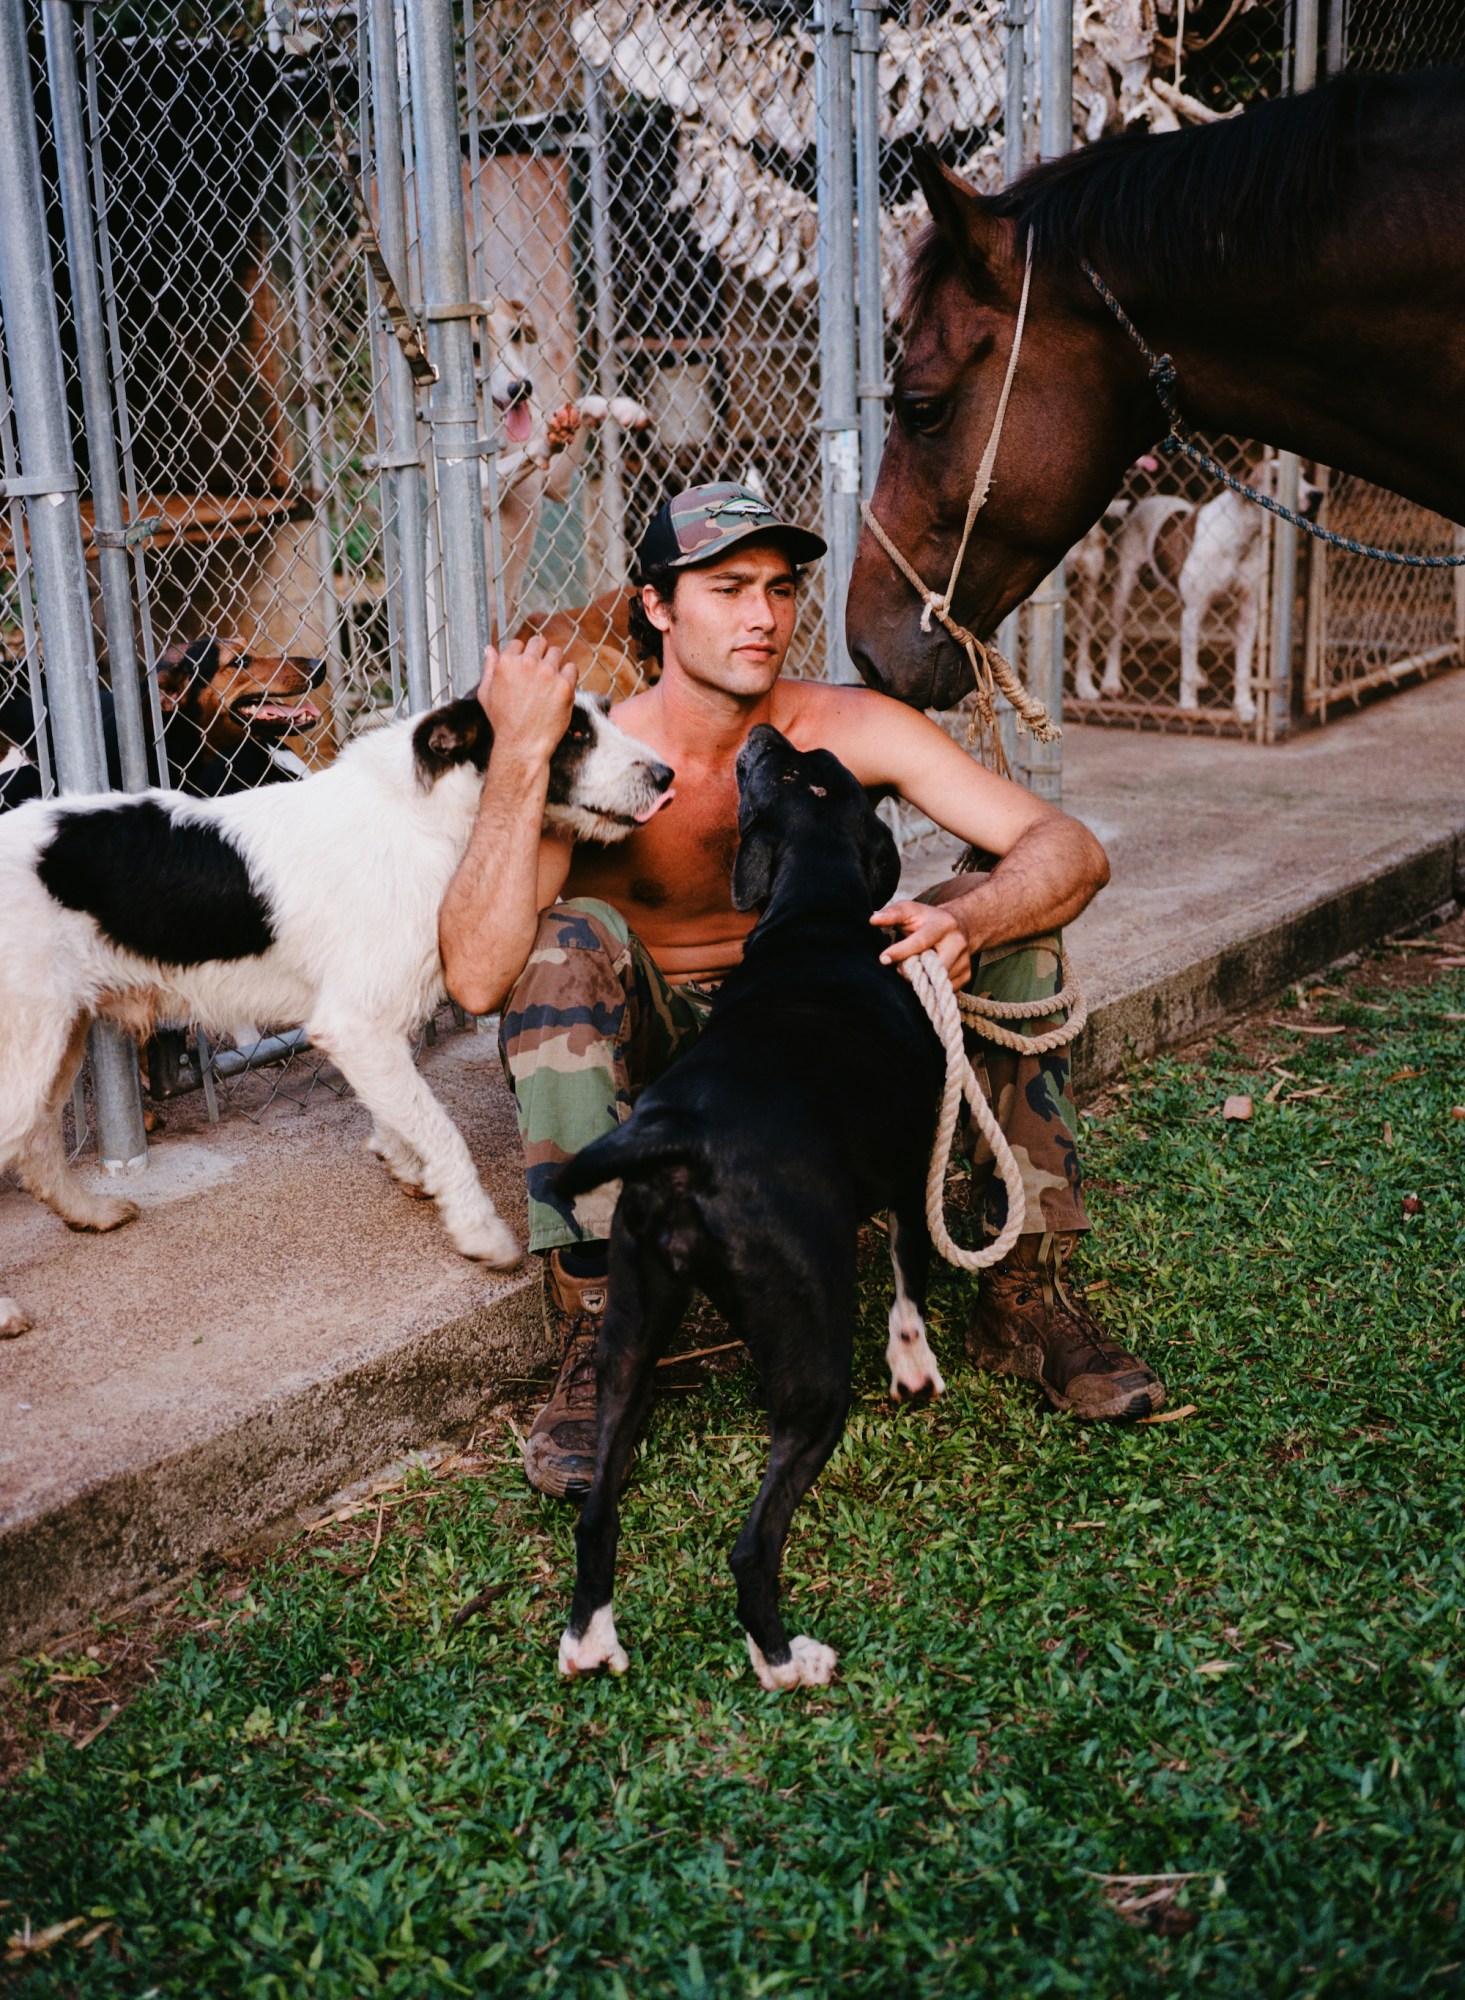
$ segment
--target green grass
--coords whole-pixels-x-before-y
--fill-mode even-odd
[[[730,1995],[1427,1995],[1460,1991],[1465,1948],[1462,1248],[1462,1039],[1465,977],[1395,992],[1368,965],[1296,1021],[1353,1024],[1333,1038],[1256,1027],[1200,1056],[1152,1063],[1085,1123],[1102,1304],[1196,1414],[1133,1430],[1084,1429],[1039,1412],[1026,1389],[977,1377],[960,1357],[964,1281],[939,1288],[932,1335],[951,1393],[926,1411],[891,1412],[882,1393],[886,1274],[870,1264],[855,1411],[844,1443],[794,1527],[786,1578],[799,1623],[841,1650],[836,1686],[774,1699],[753,1684],[734,1623],[726,1554],[763,1462],[760,1419],[741,1370],[660,1406],[628,1502],[617,1611],[633,1667],[623,1682],[559,1685],[552,1663],[572,1566],[571,1514],[527,1493],[509,1435],[496,1432],[482,1475],[434,1482],[379,1516],[281,1550],[228,1599],[218,1578],[191,1585],[155,1681],[86,1749],[50,1736],[0,1805],[0,1932],[87,1916],[90,1923],[12,1970],[16,1995]],[[1101,1875],[1191,1876],[1127,1921]],[[1271,1058],[1324,1094],[1265,1104]],[[493,1583],[507,1589],[457,1635],[452,1612]],[[1215,1115],[1230,1089],[1258,1100],[1249,1125]],[[38,1702],[66,1662],[23,1670]]]

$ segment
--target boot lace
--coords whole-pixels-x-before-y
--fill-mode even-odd
[[[560,1384],[566,1405],[572,1409],[595,1405],[597,1388],[596,1355],[598,1328],[582,1319],[573,1324],[567,1339],[560,1374]]]

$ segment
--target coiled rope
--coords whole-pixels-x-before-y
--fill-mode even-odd
[[[1016,1243],[1026,1221],[1026,1197],[1016,1160],[966,1052],[962,1026],[963,1018],[982,1036],[1021,1054],[1038,1055],[1071,1042],[1084,1026],[1088,1009],[1071,968],[1060,992],[1048,1000],[1003,1002],[956,993],[940,954],[931,949],[899,964],[938,1033],[946,1056],[946,1073],[926,1187],[926,1218],[932,1242],[945,1261],[969,1273],[1001,1263]],[[992,1155],[1007,1192],[1007,1217],[999,1236],[982,1250],[969,1251],[955,1243],[945,1224],[945,1185],[960,1104],[964,1096]],[[1068,1018],[1058,1027],[1032,1038],[999,1026],[1000,1019],[1031,1018],[1036,1007],[1043,1011],[1068,1009]]]

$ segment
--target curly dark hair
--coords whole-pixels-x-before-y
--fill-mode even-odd
[[[672,565],[654,565],[643,569],[638,569],[633,580],[633,593],[628,616],[629,634],[633,645],[643,660],[660,668],[663,658],[663,634],[651,622],[645,611],[640,592],[648,585],[664,603],[672,602],[680,570]]]

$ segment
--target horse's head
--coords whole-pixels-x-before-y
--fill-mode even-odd
[[[903,316],[904,351],[893,382],[893,413],[871,506],[887,535],[931,589],[944,591],[960,541],[968,501],[994,418],[1016,326],[1026,247],[1018,226],[929,153],[916,163],[933,221],[913,255]],[[1079,271],[1046,271],[1040,256],[1033,273],[1025,329],[986,505],[976,520],[951,608],[955,619],[983,638],[1030,593],[1098,517],[1132,459],[1157,428],[1153,396],[1114,338],[1114,327]],[[847,603],[847,643],[865,681],[918,706],[948,707],[970,690],[972,673],[964,651],[936,624],[922,633],[920,600],[866,527],[859,540]]]

